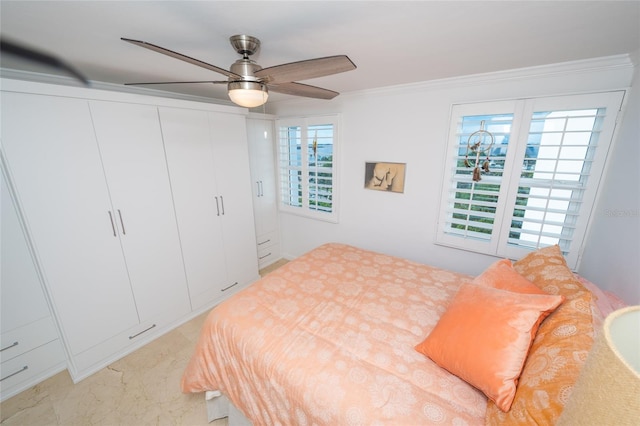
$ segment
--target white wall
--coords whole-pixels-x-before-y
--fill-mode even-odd
[[[496,258],[444,247],[434,244],[437,220],[451,105],[455,103],[586,92],[626,88],[630,85],[633,73],[632,60],[627,55],[499,73],[340,95],[332,101],[300,100],[269,104],[270,111],[281,117],[341,112],[342,118],[342,147],[339,183],[340,201],[339,224],[327,223],[281,213],[282,250],[286,257],[295,257],[325,242],[337,241],[471,274],[477,274]],[[406,186],[403,194],[364,190],[364,163],[368,161],[407,162]]]
[[[616,143],[611,150],[608,170],[600,191],[600,196],[592,217],[592,222],[579,272],[583,276],[618,295],[629,304],[640,304],[640,120],[640,72],[636,71],[632,88],[629,92],[623,120],[619,125]]]

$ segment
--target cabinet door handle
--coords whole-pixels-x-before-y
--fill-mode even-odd
[[[261,181],[259,181],[260,187],[260,196],[263,197],[264,195],[263,186],[263,182]]]
[[[220,196],[222,211],[222,215],[225,215],[225,211],[224,204],[223,196]]]
[[[223,292],[237,285],[238,283],[239,282],[234,282],[234,283],[220,290]]]
[[[111,211],[108,211],[113,232],[113,236],[116,237],[117,237],[115,226],[112,213]]]
[[[134,339],[144,333],[156,327],[156,324],[152,324],[151,326],[146,329],[139,332],[133,335],[129,336],[130,341],[131,340]]]
[[[215,197],[217,212],[217,216],[220,216],[220,210],[218,201],[218,197],[216,195]]]
[[[20,342],[16,341],[14,343],[1,349],[0,348],[0,352],[7,350],[18,345],[19,343]]]
[[[122,217],[121,211],[118,208],[118,212],[120,220],[123,233],[123,235],[126,235],[126,233]]]
[[[25,366],[21,369],[4,377],[0,378],[0,382],[12,377],[28,369],[28,366]]]
[[[260,183],[260,181],[256,181],[257,189],[257,191],[256,196],[259,197],[261,196]]]

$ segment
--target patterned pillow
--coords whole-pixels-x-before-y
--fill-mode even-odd
[[[565,296],[567,300],[540,325],[522,372],[510,411],[505,413],[498,408],[491,400],[487,403],[486,425],[505,424],[531,424],[548,425],[555,424],[565,405],[594,340],[594,331],[592,313],[592,295],[576,278],[568,267],[558,246],[551,246],[529,254],[522,259],[514,263],[514,268],[521,274],[546,292]]]
[[[524,257],[513,264],[514,269],[524,277],[549,294],[556,294],[563,295],[568,299],[579,296],[579,292],[587,290],[575,276],[567,265],[563,255],[558,245],[554,245],[533,252]]]

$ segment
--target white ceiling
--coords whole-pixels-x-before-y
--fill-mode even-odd
[[[116,83],[148,81],[204,80],[224,80],[224,76],[122,41],[120,36],[146,41],[227,69],[239,56],[228,42],[229,36],[236,34],[254,35],[262,41],[261,50],[251,58],[264,67],[318,57],[345,54],[359,67],[354,71],[302,82],[345,93],[379,87],[635,52],[640,50],[640,1],[332,1],[2,1],[0,5],[0,30],[2,37],[41,49],[63,58],[93,81]],[[161,89],[227,100],[225,85],[200,85],[161,86]],[[3,55],[1,67],[56,74],[50,69],[37,66]],[[272,93],[271,101],[291,98]]]

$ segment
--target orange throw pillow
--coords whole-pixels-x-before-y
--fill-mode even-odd
[[[531,253],[514,263],[514,268],[538,287],[549,293],[563,295],[567,300],[541,324],[521,374],[516,394],[509,413],[505,413],[490,400],[487,406],[486,425],[551,425],[556,423],[562,412],[594,341],[594,304],[591,293],[577,280],[567,265],[560,249],[557,245],[544,248]]]
[[[530,281],[521,275],[514,269],[510,259],[503,259],[492,264],[480,275],[473,280],[473,283],[489,287],[521,293],[528,294],[540,294],[545,295],[547,294]]]
[[[454,299],[433,330],[422,343],[416,346],[416,350],[430,358],[439,365],[482,391],[503,411],[509,410],[515,394],[517,382],[529,350],[532,339],[541,321],[562,303],[564,297],[553,295],[534,295],[517,293],[473,284],[465,283],[460,288]]]
[[[578,295],[582,291],[589,291],[579,281],[568,266],[559,246],[553,245],[538,250],[530,253],[513,264],[514,270],[533,283],[539,288],[549,294],[556,294],[563,295],[569,300]]]

